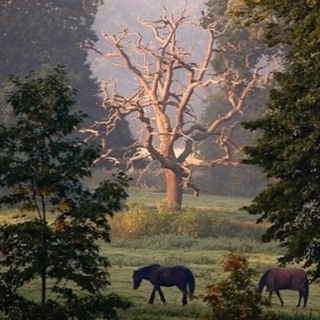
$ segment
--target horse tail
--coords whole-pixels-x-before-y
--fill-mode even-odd
[[[259,281],[258,286],[258,290],[257,288],[258,293],[260,293],[261,294],[263,290],[267,283],[267,279],[269,275],[270,271],[270,269],[266,271],[262,276]]]
[[[187,278],[187,282],[189,290],[189,298],[190,300],[194,299],[198,299],[197,298],[194,294],[196,285],[195,280],[195,278],[193,274],[190,269],[187,268],[186,271]]]

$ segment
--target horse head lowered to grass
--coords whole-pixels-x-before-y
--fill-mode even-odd
[[[258,293],[261,294],[265,286],[269,292],[268,305],[272,306],[271,305],[271,301],[272,293],[275,291],[280,301],[282,307],[284,303],[281,296],[279,291],[284,289],[295,290],[299,292],[299,298],[298,302],[297,307],[301,307],[300,306],[301,301],[303,297],[304,303],[303,307],[305,307],[307,304],[309,292],[309,283],[308,278],[306,273],[303,269],[295,268],[270,268],[264,273],[260,279],[258,286]]]
[[[191,301],[194,297],[195,285],[195,278],[191,270],[183,266],[176,266],[164,267],[158,264],[154,264],[139,269],[133,272],[133,289],[138,289],[143,279],[150,281],[153,286],[153,289],[150,296],[149,301],[150,304],[153,304],[156,292],[158,292],[161,300],[165,304],[166,300],[160,286],[166,287],[170,287],[177,286],[183,295],[182,300],[182,304],[185,305],[187,304],[188,291],[189,288],[189,298]]]

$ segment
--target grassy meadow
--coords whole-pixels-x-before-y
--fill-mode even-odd
[[[122,240],[114,237],[110,245],[103,247],[103,251],[109,258],[112,266],[110,270],[111,284],[110,290],[128,299],[134,303],[134,307],[128,310],[119,312],[120,319],[134,319],[138,320],[149,319],[207,319],[210,314],[210,309],[201,299],[206,290],[207,285],[220,280],[227,276],[223,271],[223,264],[232,250],[243,254],[248,258],[251,268],[257,272],[256,281],[267,268],[275,266],[282,249],[275,243],[264,244],[257,240],[258,234],[253,238],[244,236],[250,228],[256,228],[256,218],[238,209],[249,203],[250,199],[221,197],[206,195],[202,195],[197,198],[188,194],[183,197],[183,205],[195,211],[204,210],[220,217],[222,222],[221,229],[226,229],[226,236],[221,231],[218,236],[213,233],[211,237],[199,238],[186,235],[180,235],[160,234],[153,236],[140,237],[139,239]],[[200,299],[191,301],[186,307],[181,307],[181,294],[177,288],[164,288],[164,293],[167,299],[167,305],[162,305],[157,295],[154,306],[147,304],[152,287],[149,282],[143,281],[138,290],[133,290],[131,278],[133,270],[152,263],[158,263],[166,265],[182,264],[190,268],[195,275],[197,284],[196,293]],[[285,306],[281,308],[277,297],[274,294],[272,308],[267,308],[266,312],[274,311],[279,319],[320,319],[320,290],[319,285],[311,285],[308,307],[304,309],[297,309],[298,292],[285,290],[281,292]],[[131,191],[128,202],[131,206],[136,203],[142,203],[151,208],[158,202],[163,200],[163,194],[140,191]],[[237,223],[237,228],[232,232],[229,227]],[[262,232],[259,228],[254,232]]]
[[[160,208],[160,214],[155,220],[151,220],[156,226],[147,223],[148,215],[152,217],[158,204],[163,200],[164,194],[139,190],[130,190],[126,212],[120,212],[110,219],[112,242],[101,246],[101,252],[109,258],[111,265],[109,271],[111,284],[106,293],[114,292],[133,303],[134,307],[127,310],[119,310],[119,316],[120,320],[180,320],[210,319],[210,309],[200,298],[205,294],[207,285],[214,283],[229,276],[223,272],[223,263],[232,251],[245,255],[250,263],[250,267],[256,271],[256,283],[266,269],[276,265],[277,259],[283,250],[275,243],[261,243],[260,238],[265,226],[256,224],[256,217],[238,209],[249,203],[250,199],[222,197],[202,194],[199,198],[187,193],[183,198],[184,216],[181,220]],[[147,304],[152,288],[149,282],[143,281],[138,290],[133,290],[131,277],[134,270],[152,263],[159,263],[165,265],[172,265],[181,264],[191,268],[196,278],[196,294],[200,299],[191,301],[187,306],[181,306],[182,295],[177,288],[163,288],[167,301],[167,305],[162,305],[157,295],[154,305]],[[282,309],[275,294],[272,300],[273,304],[272,308],[266,308],[266,312],[273,312],[279,320],[289,319],[304,320],[311,320],[320,319],[320,285],[311,284],[308,307],[304,309],[297,309],[298,293],[294,291],[280,291],[285,304]],[[2,212],[0,216],[0,222],[15,221],[21,219],[17,211]],[[26,294],[36,297],[39,283],[32,283],[25,288]],[[161,223],[165,225],[167,220],[173,224],[173,229],[165,228],[165,233],[158,229]],[[194,227],[201,229],[200,233],[194,234]],[[172,234],[171,230],[178,231]],[[145,217],[141,221],[140,216]],[[181,229],[180,223],[184,225]],[[126,215],[129,219],[125,220]]]

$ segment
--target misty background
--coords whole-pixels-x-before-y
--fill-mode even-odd
[[[140,32],[147,41],[152,41],[151,31],[141,27],[138,19],[154,21],[159,18],[164,6],[175,15],[179,15],[184,7],[192,19],[192,23],[199,25],[199,19],[206,8],[204,1],[134,0],[104,0],[104,4],[96,7],[85,9],[77,2],[72,2],[73,6],[66,2],[57,2],[54,6],[53,2],[31,1],[20,1],[14,2],[7,0],[0,5],[0,40],[3,45],[0,55],[0,83],[3,88],[0,92],[0,101],[4,102],[6,90],[5,78],[10,74],[17,76],[25,76],[32,70],[40,70],[44,72],[49,65],[60,64],[68,66],[69,75],[73,86],[78,90],[78,107],[89,115],[86,125],[90,125],[105,115],[99,96],[100,83],[108,79],[113,78],[124,92],[129,91],[135,86],[134,79],[125,69],[116,67],[111,62],[91,51],[85,51],[79,46],[87,40],[93,41],[101,50],[111,50],[100,32],[116,33],[126,28]],[[200,169],[193,175],[202,192],[223,195],[251,196],[256,194],[265,186],[265,180],[260,172],[254,168],[241,166],[236,168],[226,167],[215,167],[211,169]],[[190,26],[190,30],[183,28],[179,34],[184,46],[190,49],[195,60],[201,59],[201,50],[206,41],[203,34]],[[133,173],[135,186],[160,191],[165,191],[164,180],[159,172],[159,167],[154,170],[145,171],[142,177],[139,171]],[[127,145],[136,132],[135,122],[133,118],[129,123],[124,120],[111,138],[114,146]],[[196,92],[192,105],[200,117],[204,112],[214,89],[210,88]],[[95,176],[101,176],[108,173],[111,167],[101,163]],[[1,113],[2,122],[10,122],[10,110],[3,106]]]

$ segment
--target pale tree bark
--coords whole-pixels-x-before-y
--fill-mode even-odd
[[[108,139],[104,139],[104,152],[103,158],[116,163],[124,162],[133,167],[136,160],[147,159],[158,162],[165,172],[167,193],[166,200],[170,204],[181,208],[183,187],[193,188],[195,196],[201,192],[192,181],[192,173],[195,167],[212,167],[218,165],[238,166],[242,146],[237,146],[231,137],[232,130],[238,124],[230,122],[233,118],[243,112],[246,99],[257,84],[261,85],[267,75],[262,73],[262,67],[255,67],[252,71],[250,78],[242,79],[236,70],[226,64],[223,71],[216,75],[210,68],[210,62],[217,50],[219,37],[228,29],[228,23],[221,28],[218,20],[203,29],[200,24],[192,24],[185,9],[177,18],[170,14],[165,7],[158,21],[141,21],[141,25],[152,33],[152,40],[144,41],[142,34],[125,29],[115,35],[103,31],[102,35],[112,49],[105,51],[88,44],[87,47],[107,59],[113,59],[114,64],[128,71],[131,75],[135,86],[129,93],[117,88],[117,83],[111,80],[105,81],[102,85],[104,100],[103,106],[106,110],[107,117],[86,131],[96,136],[104,125],[105,137],[112,131],[119,119],[126,118],[139,123],[134,129],[137,139],[133,145],[121,149],[129,156],[120,159],[113,156],[114,148],[108,148]],[[208,124],[202,123],[193,108],[193,100],[199,89],[215,85],[226,90],[230,104],[230,109]],[[199,159],[194,155],[195,144],[205,139],[211,139],[222,149],[222,156],[216,159],[206,160]],[[188,48],[184,45],[188,39],[182,39],[178,31],[185,26],[201,30],[206,42],[201,55],[198,48]],[[196,56],[193,51],[198,51]]]

